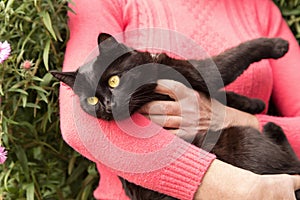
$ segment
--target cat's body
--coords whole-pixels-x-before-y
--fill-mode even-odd
[[[198,60],[184,60],[174,59],[164,54],[157,54],[153,55],[147,52],[136,51],[118,42],[108,34],[100,34],[98,39],[100,54],[95,61],[81,67],[75,72],[51,72],[55,77],[69,85],[80,98],[81,107],[89,114],[106,120],[127,118],[144,104],[154,100],[170,100],[170,97],[155,93],[156,81],[160,79],[171,79],[181,82],[187,86],[204,93],[224,103],[223,99],[226,95],[228,106],[254,114],[264,110],[264,103],[257,99],[252,99],[230,92],[218,91],[224,86],[235,80],[252,63],[267,58],[272,58],[276,59],[281,57],[288,51],[288,43],[282,39],[276,38],[271,39],[261,38],[249,41],[242,44],[210,59]],[[249,127],[233,127],[224,129],[217,143],[210,143],[209,138],[219,133],[211,131],[205,134],[198,134],[192,143],[199,147],[210,150],[221,160],[239,167],[261,174],[273,174],[277,173],[300,174],[300,163],[290,146],[281,128],[270,122],[264,128],[263,133]],[[122,180],[127,195],[134,199],[161,199],[165,200],[173,198],[152,191]]]

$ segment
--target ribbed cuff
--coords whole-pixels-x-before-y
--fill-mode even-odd
[[[192,200],[208,168],[212,162],[216,157],[216,156],[194,146],[190,144],[190,146],[186,148],[182,147],[182,151],[187,151],[179,157],[175,158],[175,162],[172,163],[161,172],[160,180],[158,182],[160,190],[164,193],[183,200]]]

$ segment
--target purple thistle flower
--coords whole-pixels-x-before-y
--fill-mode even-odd
[[[2,42],[4,43],[0,42],[0,64],[1,64],[9,57],[11,50],[10,44],[6,41]]]
[[[7,157],[7,151],[5,151],[5,148],[0,146],[0,164],[2,164],[6,161]]]

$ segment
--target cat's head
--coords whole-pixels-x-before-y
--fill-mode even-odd
[[[98,43],[100,54],[92,61],[80,67],[77,71],[71,72],[65,72],[51,71],[52,75],[72,88],[74,92],[80,98],[80,104],[84,111],[93,116],[107,120],[116,119],[121,119],[126,118],[144,104],[150,101],[147,97],[152,94],[155,87],[156,78],[155,71],[151,70],[148,65],[151,65],[153,59],[149,53],[137,51],[118,42],[115,38],[110,35],[102,32],[98,37]]]

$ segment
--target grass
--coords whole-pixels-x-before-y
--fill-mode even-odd
[[[9,0],[0,2],[0,35],[1,41],[7,40],[11,44],[12,54],[4,64],[0,65],[1,123],[2,146],[5,146],[8,151],[8,158],[4,165],[0,165],[0,196],[5,199],[91,199],[93,190],[99,178],[94,164],[80,156],[64,143],[60,134],[58,110],[58,84],[47,71],[53,69],[61,70],[66,43],[69,37],[66,12],[70,9],[67,6],[68,1],[60,0],[55,1],[45,0],[32,0],[18,1]],[[23,64],[27,59],[33,63],[30,69],[25,69]]]

